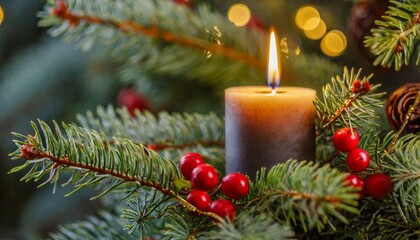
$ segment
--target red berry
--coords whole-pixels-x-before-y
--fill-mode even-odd
[[[149,104],[147,100],[133,89],[124,89],[119,92],[117,100],[119,106],[121,107],[125,106],[132,116],[133,114],[134,116],[135,109],[142,110],[150,109],[149,108]]]
[[[363,91],[365,92],[369,92],[370,91],[372,87],[370,83],[368,82],[363,82]]]
[[[215,168],[209,164],[201,164],[194,168],[191,174],[191,181],[193,188],[194,188],[206,191],[210,190],[217,186],[219,180],[217,172]]]
[[[186,200],[197,208],[202,211],[206,211],[209,206],[211,202],[211,200],[209,195],[207,192],[199,190],[192,190],[188,195]]]
[[[157,145],[153,144],[148,144],[147,147],[148,148],[154,151],[157,151],[158,149]]]
[[[355,174],[349,174],[344,180],[343,182],[345,182],[349,184],[351,186],[355,188],[358,187],[360,188],[359,195],[359,199],[361,199],[365,196],[366,192],[365,185],[364,181],[358,176]]]
[[[355,93],[359,92],[361,88],[361,81],[357,79],[357,80],[354,81],[352,85],[352,92]]]
[[[235,217],[235,209],[234,205],[231,201],[224,199],[218,199],[211,203],[211,204],[209,208],[209,212],[211,212],[223,218],[228,218],[232,221]]]
[[[180,5],[184,5],[192,9],[194,8],[193,4],[191,0],[173,0],[174,3]]]
[[[232,173],[225,176],[222,181],[221,188],[224,194],[228,197],[236,200],[244,198],[247,195],[249,191],[249,185],[248,178],[244,175],[240,173]]]
[[[339,151],[343,152],[347,152],[357,147],[357,146],[359,142],[359,135],[356,129],[353,129],[353,134],[352,131],[349,127],[345,127],[336,131],[333,136],[333,143],[335,148]]]
[[[180,170],[183,176],[188,180],[190,180],[192,172],[196,166],[197,167],[199,165],[204,163],[204,161],[200,154],[193,152],[189,152],[182,156],[179,163]]]
[[[367,151],[363,149],[359,148],[355,148],[348,152],[348,155],[346,159],[346,162],[348,166],[352,171],[356,172],[360,172],[366,170],[370,163],[370,157]]]
[[[382,199],[388,195],[391,191],[393,187],[393,185],[390,177],[384,174],[380,173],[376,173],[368,177],[366,181],[366,186],[368,194],[374,198],[379,200]]]

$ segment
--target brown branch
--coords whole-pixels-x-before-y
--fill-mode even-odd
[[[161,30],[157,25],[145,26],[141,25],[132,21],[121,21],[110,19],[103,19],[99,17],[77,14],[68,10],[66,4],[59,0],[57,7],[52,10],[52,14],[65,20],[69,21],[70,25],[74,27],[82,20],[91,24],[95,24],[113,27],[125,32],[132,32],[148,36],[152,38],[158,38],[165,41],[193,48],[200,49],[227,57],[233,60],[240,61],[260,70],[266,69],[261,60],[254,57],[244,52],[239,52],[232,48],[202,40],[190,37],[176,35],[170,32]]]
[[[57,157],[51,154],[38,150],[31,144],[26,144],[21,146],[21,152],[20,157],[24,158],[29,161],[36,159],[40,159],[45,158],[50,160],[55,163],[51,167],[55,169],[58,166],[64,165],[72,168],[76,168],[88,170],[88,171],[103,175],[109,175],[122,180],[129,182],[135,182],[142,186],[151,187],[171,197],[173,197],[184,207],[188,210],[192,212],[207,216],[217,221],[221,221],[223,219],[216,214],[209,212],[205,212],[198,209],[180,196],[173,190],[173,185],[166,187],[162,186],[159,182],[150,181],[136,176],[130,176],[126,174],[117,172],[111,169],[102,168],[92,165],[88,165],[84,163],[78,163],[73,161],[66,157],[62,158]]]
[[[343,112],[352,105],[352,104],[357,98],[356,96],[352,96],[346,100],[341,108],[336,111],[328,120],[328,122],[322,127],[324,128],[326,127],[332,123],[339,117],[340,117]]]
[[[314,201],[323,202],[327,202],[331,203],[335,205],[341,203],[341,199],[330,195],[322,196],[317,196],[313,194],[307,193],[303,193],[296,191],[293,190],[289,191],[284,191],[278,190],[280,191],[272,191],[266,192],[260,195],[259,197],[255,198],[247,204],[247,206],[252,204],[252,203],[260,200],[264,197],[270,195],[280,195],[291,198],[308,199]]]

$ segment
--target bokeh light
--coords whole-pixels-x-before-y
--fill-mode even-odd
[[[250,21],[251,17],[251,12],[250,10],[246,5],[242,4],[235,4],[231,6],[228,12],[228,19],[236,26],[240,27],[244,26]]]
[[[2,7],[0,5],[0,26],[2,24],[4,17],[4,12]]]
[[[321,42],[320,46],[323,53],[328,56],[333,57],[340,56],[345,50],[347,46],[347,39],[343,32],[342,32],[338,30],[331,30],[324,36]]]
[[[293,54],[298,55],[301,53],[300,40],[295,34],[287,33],[286,33],[284,37],[280,40],[280,51],[285,54],[284,55],[287,59],[290,53],[295,53]]]
[[[298,27],[304,30],[310,30],[316,28],[319,24],[321,20],[320,15],[317,9],[311,6],[304,6],[300,8],[299,8],[295,16],[295,22]]]
[[[304,30],[304,33],[306,37],[313,40],[317,40],[323,37],[326,32],[327,28],[325,22],[321,19],[318,25],[314,29],[308,30]]]

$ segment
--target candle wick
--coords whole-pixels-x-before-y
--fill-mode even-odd
[[[273,95],[276,94],[276,85],[277,87],[276,80],[276,72],[278,71],[273,71],[271,72],[270,81],[270,85],[272,89],[272,93]]]

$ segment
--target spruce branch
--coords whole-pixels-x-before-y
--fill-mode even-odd
[[[39,181],[48,173],[49,177],[40,186],[50,183],[57,185],[61,171],[73,170],[71,176],[64,185],[74,185],[75,189],[71,194],[83,188],[97,184],[102,184],[108,188],[97,196],[98,197],[112,191],[123,184],[127,192],[133,193],[138,187],[148,187],[154,189],[175,200],[189,211],[209,217],[213,219],[222,220],[219,216],[212,213],[199,210],[188,202],[176,192],[174,180],[180,178],[180,174],[174,162],[161,156],[156,152],[149,149],[143,145],[136,144],[126,138],[114,137],[114,144],[109,144],[105,133],[85,129],[72,124],[62,123],[63,132],[58,124],[54,121],[54,131],[44,122],[39,119],[38,124],[32,123],[35,136],[26,136],[14,133],[17,138],[15,142],[18,148],[11,156],[15,159],[20,158],[26,159],[25,163],[12,169],[11,173],[30,168],[26,175],[21,180],[28,181],[32,180]],[[160,203],[159,197],[154,204]]]
[[[135,117],[131,116],[125,109],[120,109],[116,110],[110,106],[106,108],[99,106],[95,113],[89,111],[85,115],[79,114],[77,117],[79,123],[83,128],[96,130],[102,132],[107,136],[114,136],[127,138],[137,144],[143,144],[149,148],[159,152],[163,156],[167,158],[176,160],[187,151],[198,151],[210,162],[223,171],[224,165],[224,118],[216,115],[215,113],[202,114],[192,113],[176,113],[170,114],[166,112],[161,112],[156,116],[148,112],[136,112]],[[113,144],[115,140],[108,138],[108,143]]]
[[[357,204],[357,189],[344,185],[343,180],[346,175],[335,169],[331,169],[329,165],[322,166],[310,162],[290,160],[283,164],[276,165],[267,173],[263,170],[257,174],[256,180],[251,189],[249,200],[246,204],[245,209],[250,207],[257,213],[264,213],[269,214],[276,218],[284,219],[289,224],[301,224],[305,231],[316,227],[319,231],[327,225],[333,225],[331,217],[348,224],[348,220],[344,216],[342,211],[346,211],[352,213],[359,213],[355,207]]]
[[[109,47],[115,59],[120,61],[123,66],[121,72],[122,79],[133,82],[145,81],[144,86],[151,84],[162,76],[181,77],[188,80],[199,80],[224,88],[233,82],[243,82],[258,81],[264,79],[264,72],[261,67],[265,62],[265,51],[266,37],[264,33],[243,28],[237,28],[222,15],[213,11],[206,5],[198,7],[196,11],[177,5],[169,1],[152,1],[154,0],[108,2],[104,4],[99,0],[91,1],[67,0],[65,10],[56,15],[51,14],[51,9],[57,9],[56,1],[52,1],[47,5],[46,10],[40,14],[41,18],[40,25],[46,27],[52,27],[49,32],[55,37],[62,36],[65,41],[72,42],[84,50],[92,48],[94,44],[101,43]],[[224,71],[219,71],[222,65]],[[71,24],[72,21],[78,24]]]
[[[360,127],[363,129],[368,129],[371,125],[375,126],[374,122],[378,117],[375,112],[375,109],[381,107],[382,103],[380,99],[385,93],[376,93],[376,91],[380,85],[376,85],[372,86],[369,82],[373,75],[361,78],[361,68],[356,73],[353,68],[349,71],[345,66],[342,78],[341,76],[336,76],[336,78],[332,78],[331,83],[325,85],[322,92],[322,99],[317,97],[315,103],[319,124],[318,122],[319,129],[323,129],[332,124],[337,126],[347,126],[351,123]],[[355,89],[354,84],[357,81],[370,89]]]
[[[242,239],[253,239],[270,240],[279,239],[277,240],[294,239],[294,234],[295,235],[288,225],[277,222],[276,219],[269,215],[261,214],[254,216],[251,212],[244,210],[236,219],[235,223],[224,221],[218,225],[218,228],[213,230],[207,231],[200,235],[200,237],[210,240],[225,239],[239,240]]]
[[[68,10],[64,2],[59,1],[57,7],[53,9],[53,14],[64,21],[68,21],[71,27],[74,27],[82,21],[88,24],[96,24],[115,28],[125,33],[135,33],[162,40],[170,43],[174,43],[187,46],[188,47],[200,49],[209,52],[221,55],[233,59],[231,60],[241,61],[252,67],[260,68],[264,69],[264,67],[259,59],[244,52],[240,52],[235,49],[225,46],[220,43],[214,43],[195,38],[177,35],[173,33],[160,28],[157,23],[153,23],[149,26],[142,25],[132,21],[128,21],[113,19],[108,19],[92,16],[85,14],[78,14]],[[171,4],[170,2],[165,4]]]
[[[372,35],[365,38],[365,46],[370,48],[372,53],[377,56],[373,64],[389,68],[394,65],[395,70],[400,70],[403,65],[409,65],[411,57],[417,53],[416,62],[417,66],[420,62],[420,52],[418,47],[420,32],[420,0],[408,0],[403,2],[393,0],[395,1],[390,1],[391,5],[381,20],[375,21],[376,27],[371,30]]]
[[[419,160],[420,152],[420,134],[407,134],[400,138],[397,141],[392,152],[384,151],[385,155],[385,158],[382,162],[382,169],[389,173],[394,183],[394,193],[399,196],[396,200],[397,206],[401,205],[400,210],[401,217],[403,218],[405,223],[416,223],[420,229],[420,182],[420,164]]]
[[[97,216],[91,216],[86,220],[60,226],[57,231],[49,235],[49,239],[58,240],[75,240],[98,239],[118,239],[125,240],[130,239],[134,240],[139,238],[135,234],[131,235],[124,231],[122,227],[121,219],[115,214],[110,212],[105,211],[101,211]]]

